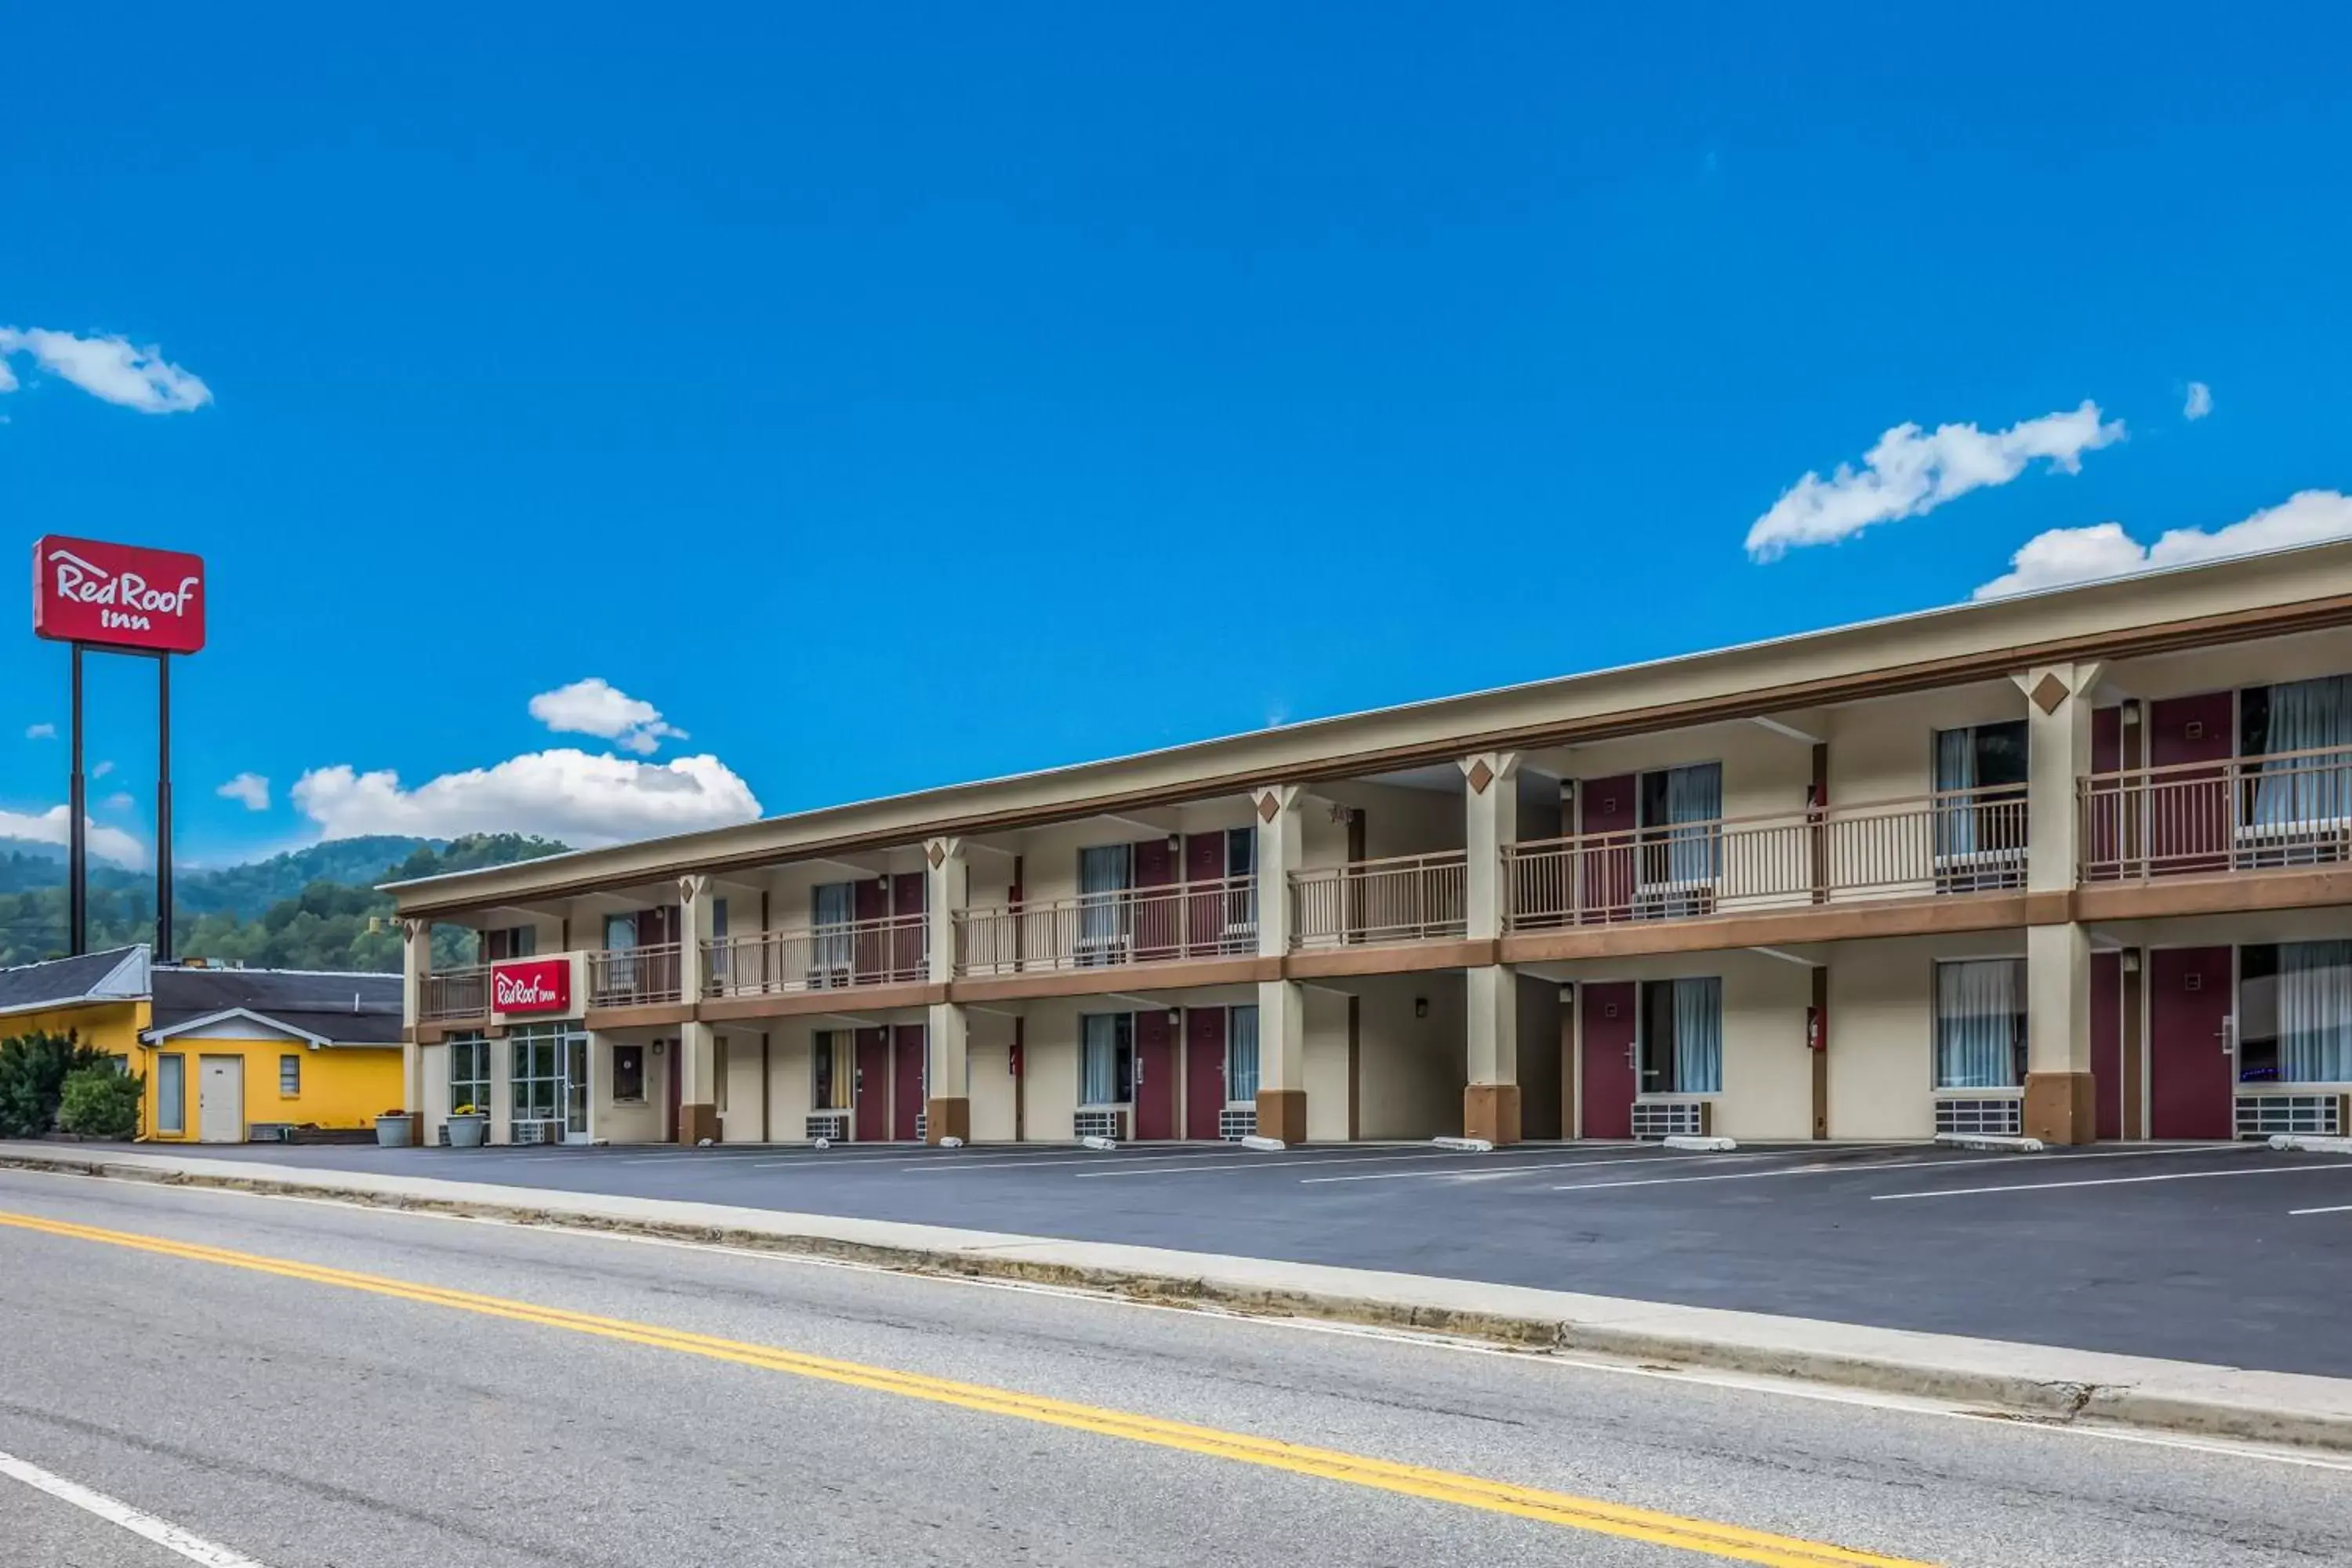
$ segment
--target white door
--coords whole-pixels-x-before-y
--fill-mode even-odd
[[[242,1078],[243,1058],[232,1056],[205,1056],[200,1058],[199,1110],[199,1141],[205,1142],[243,1142],[246,1134]]]

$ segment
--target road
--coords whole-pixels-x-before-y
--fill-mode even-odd
[[[1129,1145],[1107,1155],[1062,1145],[951,1151],[864,1146],[816,1153],[804,1146],[480,1150],[208,1146],[187,1153],[894,1220],[1365,1268],[2271,1370],[2352,1377],[2352,1340],[2342,1317],[2352,1282],[2352,1159],[2212,1143],[2054,1150],[2025,1156],[1908,1146],[1803,1145],[1688,1156],[1651,1147],[1552,1144],[1468,1156],[1412,1147],[1330,1146],[1261,1154],[1227,1146]]]
[[[804,1260],[226,1193],[0,1171],[0,1454],[149,1514],[264,1568],[819,1563],[2328,1563],[2352,1561],[2352,1468],[2220,1446],[2167,1444],[1357,1331],[1244,1321],[1030,1289],[916,1278]],[[0,1563],[183,1568],[190,1559],[0,1473]]]

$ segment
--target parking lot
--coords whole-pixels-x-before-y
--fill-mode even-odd
[[[815,1151],[803,1145],[453,1150],[320,1146],[204,1148],[204,1155],[897,1220],[1378,1268],[2280,1370],[2352,1375],[2352,1158],[2229,1144],[2104,1146],[2017,1156],[1897,1145],[1796,1145],[1696,1155],[1625,1145],[1532,1144],[1487,1154],[1446,1153],[1425,1145],[1356,1145],[1262,1153],[1225,1145],[932,1149],[877,1145]]]

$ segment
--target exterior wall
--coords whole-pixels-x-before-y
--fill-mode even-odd
[[[592,1089],[591,1135],[612,1143],[651,1143],[662,1141],[669,1074],[677,1069],[677,1045],[673,1039],[655,1054],[655,1041],[665,1038],[656,1031],[632,1030],[592,1034],[590,1052]],[[644,1100],[623,1102],[614,1100],[613,1047],[615,1043],[646,1047]]]
[[[968,1014],[967,1054],[971,1142],[1012,1142],[1016,1131],[1016,1085],[1011,1070],[1014,1020],[1001,1014],[972,1011]]]
[[[1517,1018],[1518,1030],[1517,1075],[1521,1092],[1521,1138],[1548,1141],[1562,1137],[1560,1081],[1563,1064],[1560,1047],[1561,1005],[1558,984],[1522,973],[1517,980]]]
[[[2148,700],[2352,672],[2352,630],[2335,630],[2119,663],[2106,672],[2106,679],[2116,689]]]
[[[1960,938],[1907,939],[1841,944],[1832,951],[1829,984],[1829,1114],[1832,1137],[1842,1139],[1923,1140],[1934,1136],[1935,964],[1941,960],[2023,956],[2023,932],[1998,931]]]
[[[1934,736],[1937,731],[2026,718],[2026,700],[2012,683],[2006,680],[1859,703],[1832,710],[1827,716],[1829,795],[1832,807],[1927,795],[1934,788]],[[1794,800],[1802,805],[1801,789]]]
[[[1577,746],[1571,752],[1545,755],[1539,764],[1575,780],[1592,780],[1712,762],[1721,763],[1725,818],[1802,812],[1811,777],[1811,745],[1748,722],[1706,725],[1693,729]]]
[[[421,1131],[422,1141],[429,1146],[438,1143],[442,1131],[455,1108],[451,1100],[449,1076],[451,1052],[446,1043],[420,1047],[425,1100],[421,1110],[425,1122]]]
[[[1074,1116],[1077,1105],[1079,1016],[1083,1012],[1113,1010],[1120,1005],[1110,999],[1053,998],[1030,1004],[1024,1018],[1024,1057],[1025,1133],[1028,1142],[1070,1142],[1075,1136]]]
[[[804,1139],[807,1116],[811,1113],[814,1087],[812,1037],[815,1026],[803,1018],[773,1019],[769,1031],[768,1111],[773,1140],[790,1142]]]
[[[1348,1139],[1350,1068],[1348,1036],[1348,998],[1344,994],[1309,985],[1303,993],[1304,1023],[1303,1077],[1307,1098],[1307,1132],[1309,1142],[1343,1142]]]
[[[1466,1073],[1466,1001],[1465,982],[1459,971],[1421,974],[1374,976],[1350,983],[1359,994],[1359,1136],[1363,1139],[1420,1139],[1459,1132]],[[1415,998],[1428,1001],[1426,1016],[1415,1016]],[[1310,1122],[1316,1110],[1310,1086]]]
[[[242,1058],[244,1117],[247,1136],[257,1124],[287,1124],[346,1129],[372,1127],[377,1114],[404,1106],[402,1052],[398,1047],[312,1047],[299,1039],[256,1039],[245,1037],[176,1037],[155,1047],[142,1047],[135,1068],[147,1077],[144,1136],[158,1142],[197,1142],[199,1135],[199,1058],[230,1056]],[[157,1092],[155,1061],[167,1053],[185,1058],[184,1133],[176,1135],[153,1132]],[[299,1093],[280,1095],[280,1057],[291,1055],[300,1061]]]

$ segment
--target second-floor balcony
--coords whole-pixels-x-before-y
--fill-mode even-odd
[[[1244,877],[1085,893],[1075,897],[963,910],[956,914],[956,971],[959,975],[983,976],[1249,955],[1257,952],[1257,897],[1255,880]]]
[[[2077,781],[2082,882],[2087,885],[2216,873],[2276,871],[2352,861],[2352,749],[2326,747],[2091,775]]]
[[[1822,903],[2015,889],[2026,885],[2028,804],[2022,787],[2005,784],[1808,812],[1671,824],[1517,844],[1505,851],[1506,930],[1519,931],[1772,910]]]
[[[488,967],[485,963],[432,972],[423,977],[417,1020],[421,1023],[486,1020],[489,1009]]]
[[[677,1003],[682,999],[682,945],[675,942],[624,949],[594,951],[588,953],[588,1006],[596,1010]]]
[[[1468,859],[1463,850],[1446,850],[1430,854],[1379,858],[1298,871],[1291,875],[1292,947],[1304,950],[1458,938],[1466,931]]]
[[[740,934],[705,942],[703,995],[720,998],[837,990],[921,982],[928,977],[930,946],[928,919],[919,913],[828,925]]]

